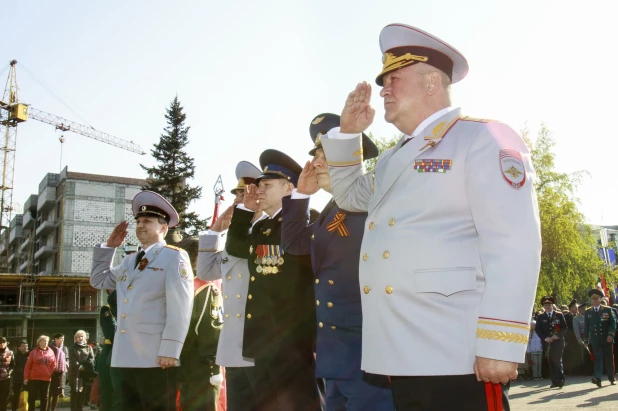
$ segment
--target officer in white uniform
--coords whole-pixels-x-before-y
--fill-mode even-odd
[[[115,249],[121,246],[127,234],[128,222],[122,221],[114,230],[106,243],[95,247],[90,282],[93,287],[101,289],[116,289],[118,302],[117,315],[117,326],[112,354],[111,367],[118,368],[122,376],[122,389],[120,394],[127,410],[175,410],[175,370],[190,322],[193,299],[193,275],[187,252],[175,247],[166,245],[164,239],[168,229],[178,224],[178,214],[169,202],[155,192],[143,191],[134,197],[132,207],[137,222],[136,234],[142,245],[142,251],[126,256],[118,266],[112,267]]]
[[[262,174],[260,169],[246,161],[240,161],[236,167],[237,186],[230,192],[236,196],[234,205],[223,213],[208,233],[199,237],[199,249],[197,267],[197,275],[201,280],[208,281],[222,280],[224,316],[224,323],[219,339],[216,360],[217,365],[226,367],[227,411],[251,411],[256,410],[258,392],[255,373],[254,360],[242,356],[243,334],[245,318],[245,312],[250,276],[247,264],[247,260],[229,255],[224,248],[226,231],[230,223],[234,206],[243,202],[245,187],[254,183],[256,178]],[[257,220],[266,216],[262,213],[258,213]]]
[[[371,86],[361,82],[348,97],[341,118],[341,127],[330,131],[322,143],[329,166],[333,196],[338,206],[349,211],[368,212],[360,255],[360,282],[363,316],[362,369],[367,372],[391,376],[394,401],[398,410],[462,410],[503,409],[501,384],[517,377],[517,362],[523,362],[528,339],[530,310],[533,305],[540,264],[541,240],[537,200],[533,186],[535,177],[528,149],[516,132],[503,123],[464,117],[459,109],[451,108],[450,85],[464,79],[469,67],[461,53],[443,41],[414,27],[392,23],[379,35],[384,67],[376,80],[384,100],[386,121],[395,125],[404,135],[397,145],[380,155],[374,172],[363,175],[361,133],[372,123],[375,112],[370,106]]]

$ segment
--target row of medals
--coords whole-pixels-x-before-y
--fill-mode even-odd
[[[257,264],[256,271],[264,275],[271,274],[276,274],[280,271],[278,267],[284,264],[284,258],[280,256],[266,256],[261,258],[257,257],[254,261],[255,264]]]

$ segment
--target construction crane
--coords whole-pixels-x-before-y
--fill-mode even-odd
[[[1,143],[0,159],[1,163],[1,184],[0,188],[1,192],[0,207],[1,216],[0,223],[0,266],[3,266],[4,258],[7,258],[8,247],[4,246],[5,236],[8,240],[8,231],[2,234],[2,230],[8,230],[12,218],[13,204],[12,200],[15,165],[15,159],[17,136],[17,125],[31,118],[51,125],[63,132],[70,131],[122,149],[142,155],[147,154],[138,144],[118,138],[90,127],[36,109],[18,100],[18,89],[16,77],[16,60],[11,60],[9,73],[3,96],[0,102],[0,138],[4,137]]]

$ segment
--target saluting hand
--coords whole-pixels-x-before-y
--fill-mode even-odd
[[[375,111],[370,105],[371,91],[371,87],[366,81],[358,84],[354,91],[349,94],[342,112],[340,122],[340,129],[341,133],[355,134],[364,132],[373,122]]]
[[[319,189],[317,178],[317,174],[315,168],[311,163],[312,162],[307,161],[299,177],[297,187],[297,191],[302,194],[308,195],[312,195],[316,193]]]
[[[502,383],[504,384],[511,380],[517,379],[518,372],[517,371],[517,363],[491,359],[477,356],[474,366],[474,371],[479,382],[490,382],[494,384]]]
[[[123,220],[115,227],[107,241],[106,246],[114,248],[120,247],[124,241],[127,234],[128,222]]]
[[[235,205],[232,205],[223,212],[209,230],[216,232],[222,232],[228,229],[231,223],[232,218]]]
[[[243,205],[248,209],[253,211],[257,211],[259,207],[259,202],[257,194],[257,187],[255,184],[251,184],[245,187],[245,193],[243,201]]]

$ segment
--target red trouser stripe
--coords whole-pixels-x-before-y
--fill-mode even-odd
[[[503,411],[502,396],[502,390],[500,384],[494,384],[487,382],[485,385],[486,394],[488,409],[488,411]]]

